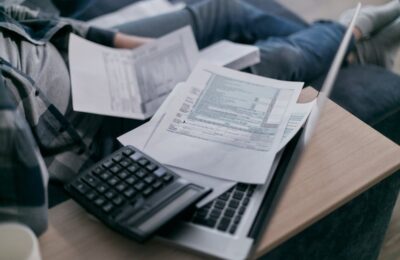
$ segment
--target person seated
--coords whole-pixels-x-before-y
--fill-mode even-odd
[[[202,48],[223,39],[255,45],[260,48],[261,62],[252,68],[253,72],[259,75],[283,80],[302,81],[309,81],[323,74],[328,70],[348,24],[351,11],[345,13],[341,18],[339,23],[331,21],[317,22],[307,27],[262,11],[253,6],[238,0],[205,0],[179,11],[133,22],[127,23],[117,27],[116,31],[94,28],[85,23],[70,19],[52,16],[31,10],[23,6],[1,6],[0,15],[2,21],[0,25],[0,61],[1,79],[4,83],[4,87],[18,111],[14,116],[21,116],[27,123],[16,123],[16,119],[0,112],[0,127],[8,131],[0,131],[0,140],[15,140],[15,133],[21,130],[37,144],[46,167],[40,167],[40,171],[47,170],[51,179],[66,182],[78,173],[106,155],[102,146],[102,130],[106,125],[107,117],[76,112],[71,108],[71,85],[68,66],[68,37],[72,32],[90,40],[108,46],[119,48],[135,48],[150,41],[155,38],[187,25],[192,27],[198,46]],[[363,9],[353,34],[354,38],[348,62],[373,63],[388,67],[392,65],[391,54],[397,47],[400,27],[399,23],[400,5],[398,1],[393,1],[385,5]],[[12,142],[7,142],[0,154],[0,160],[8,162],[6,166],[0,164],[0,172],[6,167],[10,173],[25,163],[24,152],[28,151],[27,146],[32,146],[32,142]],[[28,175],[30,171],[22,173]]]

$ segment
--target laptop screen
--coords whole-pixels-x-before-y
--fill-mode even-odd
[[[314,132],[315,128],[320,117],[321,112],[325,105],[331,93],[339,71],[344,60],[346,56],[349,45],[352,39],[353,30],[355,26],[355,23],[362,5],[359,3],[357,6],[355,13],[349,26],[348,27],[337,52],[330,68],[324,82],[322,87],[318,94],[317,101],[317,106],[313,110],[310,115],[305,126],[304,131],[304,146],[309,142],[313,132]]]

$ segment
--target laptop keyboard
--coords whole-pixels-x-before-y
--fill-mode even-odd
[[[203,207],[196,210],[193,215],[188,218],[190,222],[218,230],[223,232],[227,232],[234,234],[244,214],[256,186],[257,185],[253,185],[240,183],[235,186],[221,195],[217,198]]]

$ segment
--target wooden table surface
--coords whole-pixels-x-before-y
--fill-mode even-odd
[[[337,105],[330,101],[324,111],[316,131],[307,150],[303,154],[302,158],[291,177],[280,200],[257,251],[258,256],[264,254],[281,243],[303,230],[394,172],[400,168],[400,147],[383,136],[365,124]],[[188,251],[154,240],[144,245],[140,245],[117,234],[86,214],[84,210],[70,199],[49,211],[49,230],[40,237],[40,248],[44,260],[51,259],[167,259],[204,259],[204,256],[200,256]],[[309,98],[312,93],[309,89],[303,93],[303,98]]]

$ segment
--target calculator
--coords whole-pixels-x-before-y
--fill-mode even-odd
[[[75,200],[90,213],[114,230],[139,242],[144,242],[156,233],[159,229],[170,221],[188,210],[209,193],[211,189],[199,186],[184,179],[141,151],[132,146],[126,146],[113,153],[80,174],[64,187],[71,196]]]

